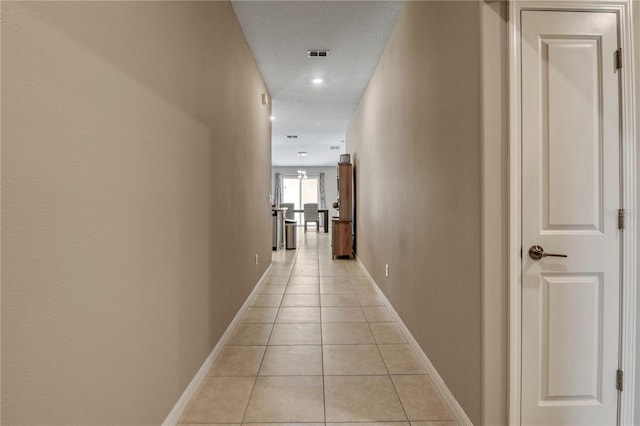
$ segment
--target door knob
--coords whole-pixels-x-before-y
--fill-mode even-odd
[[[566,258],[567,256],[568,255],[561,254],[557,254],[545,253],[543,248],[541,246],[535,245],[529,249],[529,255],[531,259],[535,260],[539,260],[544,257],[562,257]]]

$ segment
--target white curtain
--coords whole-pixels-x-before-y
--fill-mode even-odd
[[[324,173],[320,173],[319,178],[319,208],[322,209],[326,209],[326,202],[325,183],[325,178],[324,180],[325,175]]]
[[[281,174],[279,173],[275,173],[274,198],[274,204],[278,207],[279,207],[283,200],[283,178]]]

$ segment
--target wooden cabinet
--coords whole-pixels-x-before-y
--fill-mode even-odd
[[[334,258],[340,256],[352,256],[352,248],[351,229],[352,221],[350,220],[332,219],[332,257]]]
[[[352,257],[352,164],[346,163],[340,163],[338,166],[338,199],[339,217],[332,220],[332,257],[345,256]]]
[[[342,220],[352,220],[352,164],[338,164],[338,192],[339,214],[339,218]]]

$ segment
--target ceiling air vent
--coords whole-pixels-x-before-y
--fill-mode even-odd
[[[308,50],[307,53],[307,57],[310,58],[325,57],[329,56],[330,51],[328,50]]]
[[[330,146],[330,150],[339,150],[340,148],[340,146],[337,146],[333,145],[335,146]]]
[[[288,135],[285,137],[289,140],[291,140],[298,139],[298,135]]]

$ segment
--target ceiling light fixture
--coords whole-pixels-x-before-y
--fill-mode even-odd
[[[312,81],[312,83],[317,84],[321,84],[325,81],[321,78],[314,78]]]
[[[298,174],[298,179],[307,179],[307,175],[305,170],[303,168],[302,170],[303,164],[303,159],[307,154],[306,152],[302,151],[301,151],[297,153],[297,154],[300,159],[300,166],[301,168],[297,170]]]
[[[275,116],[271,116],[270,118],[272,121],[276,120],[276,117]]]

